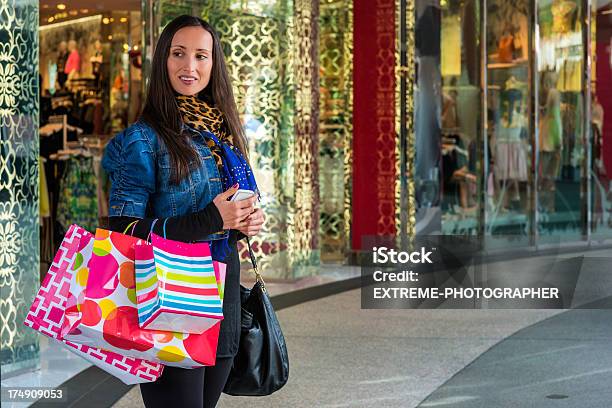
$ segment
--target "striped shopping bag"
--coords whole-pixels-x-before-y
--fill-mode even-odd
[[[143,328],[189,333],[202,333],[223,319],[222,306],[222,297],[225,265],[212,261],[209,243],[186,243],[167,239],[151,233],[151,243],[141,241],[135,245],[135,275],[139,325]]]

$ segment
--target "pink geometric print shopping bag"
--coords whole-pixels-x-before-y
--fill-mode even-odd
[[[220,325],[216,324],[202,334],[192,334],[177,332],[143,329],[139,328],[135,286],[134,263],[134,247],[141,239],[132,236],[97,228],[93,247],[93,251],[86,276],[76,282],[77,285],[86,282],[83,293],[77,300],[78,318],[72,319],[65,337],[68,340],[105,349],[129,356],[178,367],[189,368],[214,365],[216,361],[216,352]]]
[[[64,312],[71,293],[70,283],[74,274],[73,266],[82,252],[87,252],[87,248],[93,246],[93,235],[77,225],[71,225],[66,233],[61,245],[25,319],[24,324],[55,340],[72,352],[85,359],[127,384],[134,384],[155,381],[161,374],[163,370],[163,365],[137,358],[127,357],[120,354],[63,340],[61,336],[62,325],[64,320]]]

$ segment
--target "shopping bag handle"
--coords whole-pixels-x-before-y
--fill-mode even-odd
[[[150,242],[151,235],[153,231],[155,225],[158,220],[156,217],[151,224],[150,231],[147,237],[146,241],[149,242]]]
[[[136,225],[140,220],[136,220],[136,221],[131,222],[125,229],[123,233],[124,234],[126,234],[129,228],[132,227],[132,231],[131,231],[130,235],[133,235]]]
[[[263,291],[266,292],[265,283],[262,276],[259,271],[258,268],[255,255],[251,247],[250,241],[248,235],[246,238],[249,254],[253,267],[254,272],[256,277],[256,281],[260,283]]]
[[[164,239],[168,239],[166,237],[166,226],[168,219],[169,218],[165,218],[163,226],[163,235]]]

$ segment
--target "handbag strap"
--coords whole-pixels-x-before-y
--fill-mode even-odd
[[[256,277],[256,281],[260,283],[263,291],[266,292],[265,283],[262,276],[259,272],[255,255],[251,247],[250,241],[248,235],[246,238],[249,254],[253,267],[254,272]]]

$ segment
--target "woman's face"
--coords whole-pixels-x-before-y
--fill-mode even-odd
[[[198,26],[192,26],[179,29],[173,37],[167,62],[167,69],[171,84],[174,90],[180,94],[185,95],[196,95],[209,84],[213,60],[212,50],[213,44],[212,35],[202,27]]]

